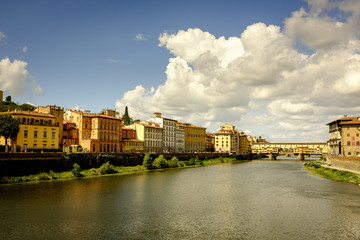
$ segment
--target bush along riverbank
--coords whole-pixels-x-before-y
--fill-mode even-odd
[[[72,171],[59,172],[55,172],[51,171],[47,173],[44,172],[37,174],[27,176],[9,177],[6,176],[0,179],[0,184],[7,184],[31,182],[54,180],[62,180],[73,179],[82,177],[86,177],[99,176],[113,174],[122,175],[120,174],[138,173],[156,170],[158,169],[177,168],[195,167],[225,163],[240,162],[236,158],[222,157],[214,159],[210,159],[200,160],[196,158],[192,158],[187,161],[179,161],[176,157],[172,157],[169,161],[162,155],[155,158],[150,154],[144,154],[143,165],[131,166],[116,166],[109,163],[109,161],[105,162],[98,168],[94,168],[83,170],[78,163],[74,163]],[[111,158],[111,156],[106,156],[107,159]]]
[[[322,167],[323,166],[317,164],[317,161],[312,161],[304,164],[305,168],[314,174],[325,178],[342,182],[354,183],[360,186],[360,175],[348,171],[344,171],[330,168]]]

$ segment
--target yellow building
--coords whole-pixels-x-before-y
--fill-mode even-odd
[[[176,124],[179,128],[184,130],[185,136],[185,152],[205,152],[206,148],[206,128],[198,126],[193,125],[189,123],[180,123],[180,122]]]
[[[13,116],[14,118],[19,119],[19,132],[13,144],[20,146],[20,151],[42,151],[40,150],[48,151],[51,149],[59,149],[59,145],[60,141],[59,136],[59,124],[55,122],[56,118],[52,115],[44,113],[39,113],[27,111],[14,111],[6,113]],[[1,144],[5,144],[4,138],[1,138]]]
[[[144,141],[133,139],[126,139],[124,140],[123,141],[123,152],[129,153],[134,152],[143,152],[144,150]]]
[[[251,153],[251,144],[244,132],[238,130],[233,126],[229,124],[225,124],[225,125],[220,127],[222,128],[216,133],[215,134],[215,151],[218,152],[223,152],[239,154],[246,155]]]
[[[63,132],[63,127],[64,113],[64,109],[58,106],[53,105],[49,105],[45,107],[40,106],[35,108],[34,111],[34,112],[43,113],[49,114],[54,116],[55,118],[55,123],[58,123],[59,125],[59,133],[60,145],[62,144]]]

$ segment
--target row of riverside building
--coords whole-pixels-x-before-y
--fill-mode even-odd
[[[239,154],[251,154],[251,142],[259,142],[256,138],[246,135],[231,125],[226,124],[216,133],[207,133],[205,127],[197,126],[190,123],[183,123],[173,119],[163,117],[161,113],[157,112],[146,121],[136,121],[125,127],[117,111],[107,109],[99,113],[92,113],[86,110],[84,111],[64,109],[58,106],[47,106],[45,107],[37,107],[32,111],[16,111],[6,112],[19,120],[19,131],[15,139],[8,140],[8,144],[12,146],[12,151],[25,152],[56,152],[60,151],[69,152],[92,152],[105,153],[128,152],[170,153],[201,152],[223,152]],[[1,136],[0,144],[5,146],[5,139]]]

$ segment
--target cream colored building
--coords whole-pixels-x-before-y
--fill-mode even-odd
[[[157,123],[146,121],[142,121],[144,122],[136,122],[133,124],[129,126],[136,130],[136,139],[144,142],[144,152],[149,153],[162,153],[163,151],[163,135],[164,129]]]
[[[162,117],[162,113],[156,112],[153,114],[155,115],[150,118],[149,122],[159,123],[159,126],[163,128],[163,151],[168,153],[172,153],[175,152],[176,148],[176,125],[177,121],[173,119]]]
[[[238,130],[233,126],[229,124],[226,124],[220,127],[222,128],[216,133],[215,134],[215,151],[218,152],[222,152],[240,154],[250,154],[251,152],[251,147],[250,142],[244,132]]]

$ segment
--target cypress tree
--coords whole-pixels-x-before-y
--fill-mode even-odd
[[[131,119],[128,113],[128,108],[126,105],[125,110],[125,112],[122,117],[123,124],[126,125],[130,125],[130,119]]]

